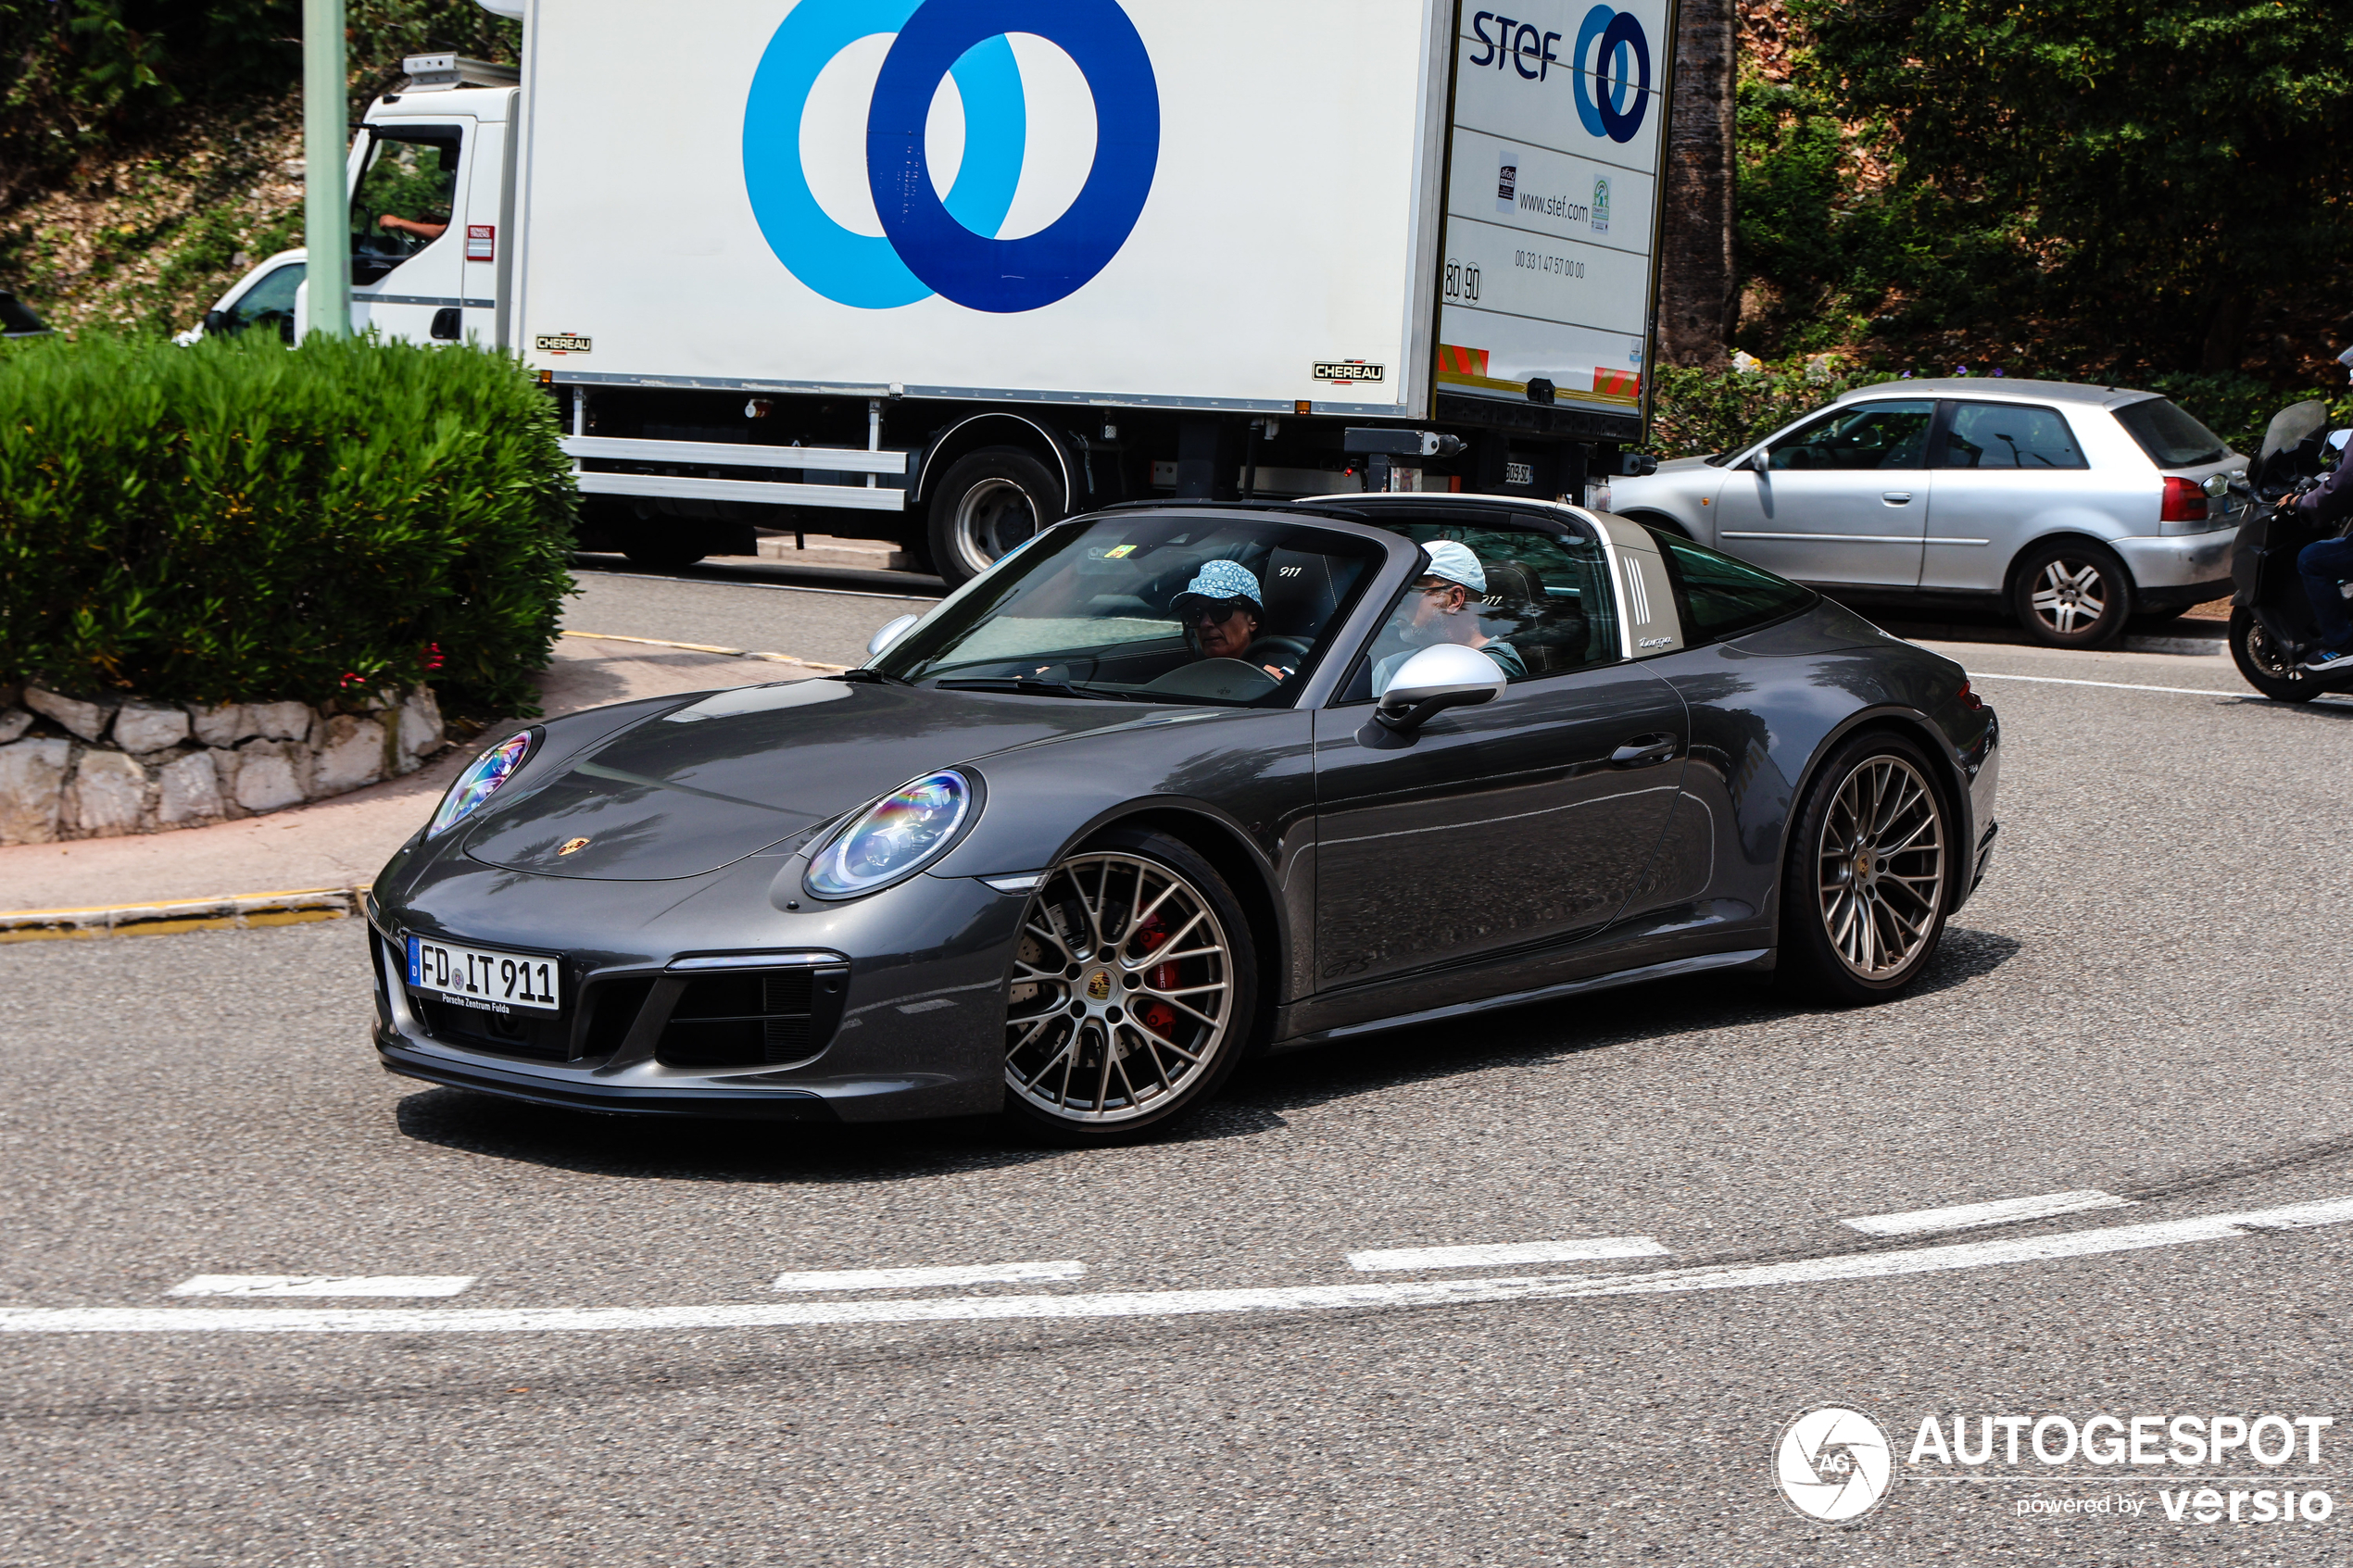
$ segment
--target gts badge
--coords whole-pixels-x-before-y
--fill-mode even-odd
[[[1663,637],[1642,638],[1638,643],[1639,647],[1646,649],[1667,646],[1671,642],[1672,638]]]

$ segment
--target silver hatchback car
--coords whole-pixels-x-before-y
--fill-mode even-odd
[[[1858,388],[1772,435],[1735,452],[1662,462],[1655,474],[1612,482],[1610,508],[1847,598],[2007,608],[2035,641],[2057,646],[2094,647],[2117,638],[2130,617],[2176,611],[2230,592],[2229,561],[2243,498],[2228,483],[2246,461],[2171,400],[2150,393],[2029,380],[1904,380]]]

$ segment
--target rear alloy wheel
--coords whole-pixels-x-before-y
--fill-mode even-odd
[[[1780,972],[1793,987],[1814,996],[1854,1004],[1883,999],[1908,985],[1926,966],[1943,935],[1951,873],[1951,834],[1946,808],[1919,748],[1901,736],[1870,733],[1850,742],[1831,759],[1798,820],[1785,870]]]
[[[2329,689],[2299,669],[2296,659],[2283,650],[2248,608],[2233,608],[2229,623],[2228,639],[2233,659],[2243,677],[2262,695],[2273,700],[2295,703],[2309,702]]]
[[[2121,560],[2107,548],[2083,541],[2060,541],[2033,550],[2020,565],[2013,591],[2013,610],[2031,640],[2054,647],[2084,648],[2102,646],[2120,636],[2133,613],[2133,586]]]
[[[1053,1141],[1073,1144],[1121,1143],[1205,1101],[1232,1073],[1248,1043],[1254,1009],[1254,958],[1248,926],[1235,899],[1214,869],[1184,844],[1162,834],[1122,831],[1059,863],[1041,883],[1025,915],[1006,998],[1006,1071],[1008,1111]]]
[[[970,579],[1063,516],[1064,501],[1060,483],[1038,458],[1017,447],[989,447],[967,455],[947,469],[933,495],[930,510],[930,553],[937,571],[952,588]]]

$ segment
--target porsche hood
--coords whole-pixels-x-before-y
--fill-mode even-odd
[[[918,775],[1026,744],[1133,721],[1140,709],[1126,704],[1066,702],[818,679],[724,691],[635,725],[576,755],[552,762],[550,777],[532,782],[522,797],[491,810],[462,840],[467,856],[492,866],[548,876],[631,881],[681,878],[706,873],[749,853],[790,840]]]

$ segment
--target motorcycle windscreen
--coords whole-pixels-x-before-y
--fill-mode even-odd
[[[2315,399],[2297,403],[2281,410],[2270,422],[2257,465],[2259,481],[2276,454],[2297,446],[2326,425],[2328,409],[2324,402]]]

